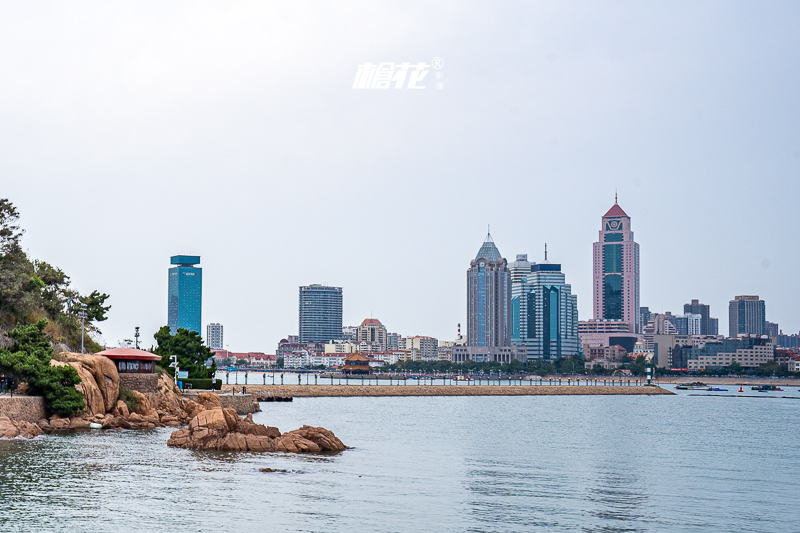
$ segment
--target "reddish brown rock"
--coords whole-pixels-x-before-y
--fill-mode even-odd
[[[239,419],[232,409],[215,408],[201,411],[189,422],[189,427],[173,433],[168,442],[168,446],[196,449],[207,449],[229,451],[244,451],[261,452],[278,451],[298,453],[316,453],[332,451],[337,452],[347,448],[331,431],[319,427],[305,426],[297,430],[283,434],[276,428],[254,423],[250,415],[244,419]]]
[[[18,437],[27,438],[32,438],[42,434],[42,431],[38,425],[23,421],[13,421],[9,418],[5,416],[0,416],[0,438],[14,438]]]

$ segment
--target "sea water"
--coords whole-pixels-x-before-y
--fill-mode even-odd
[[[800,531],[800,400],[773,395],[753,398],[681,395],[671,396],[572,396],[297,398],[291,403],[264,403],[255,420],[287,431],[308,423],[332,429],[351,449],[336,455],[255,454],[194,451],[166,447],[171,428],[136,431],[84,431],[24,440],[0,441],[0,526],[7,531],[306,531],[310,532],[437,531],[738,531]],[[288,471],[284,473],[259,472],[266,467]]]

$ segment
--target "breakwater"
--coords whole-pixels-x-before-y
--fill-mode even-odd
[[[341,385],[246,385],[247,394],[258,391],[279,396],[306,397],[362,397],[419,396],[515,396],[550,395],[670,395],[675,393],[656,386],[549,385],[501,386],[484,385],[479,386],[415,385],[411,386]],[[223,391],[231,391],[233,387],[223,386]],[[238,395],[243,387],[235,387]]]

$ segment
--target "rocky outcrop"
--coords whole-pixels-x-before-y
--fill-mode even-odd
[[[18,437],[27,438],[32,438],[42,434],[43,432],[38,425],[21,420],[13,421],[9,418],[4,416],[0,416],[0,438],[14,438]]]
[[[276,428],[254,423],[251,414],[241,420],[233,409],[225,409],[220,407],[202,411],[190,421],[188,427],[174,432],[168,442],[169,446],[194,449],[202,449],[227,451],[276,452],[311,453],[338,452],[347,448],[331,431],[319,427],[304,426],[300,429],[283,434]]]
[[[120,378],[116,366],[109,358],[99,355],[78,355],[74,357],[80,363],[91,373],[95,383],[103,399],[104,405],[104,412],[110,411],[114,406],[119,398],[120,390]]]
[[[68,353],[62,354],[66,362],[51,360],[50,365],[55,366],[62,366],[69,365],[76,369],[81,381],[75,388],[84,394],[84,399],[87,413],[92,416],[103,415],[112,409],[119,399],[119,375],[113,362],[104,356]]]

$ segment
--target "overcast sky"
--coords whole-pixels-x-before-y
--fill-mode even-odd
[[[551,261],[560,263],[578,298],[580,319],[591,318],[592,246],[616,188],[641,248],[641,305],[679,313],[692,297],[707,303],[727,334],[727,304],[736,294],[757,294],[766,300],[767,318],[789,333],[800,330],[798,202],[800,191],[800,4],[796,2],[403,2],[390,3],[274,2],[1,2],[0,15],[0,193],[20,209],[29,255],[62,267],[79,290],[109,292],[112,308],[101,340],[112,346],[141,326],[146,346],[167,318],[167,272],[171,254],[198,254],[203,268],[203,323],[222,322],[230,350],[274,352],[279,339],[297,333],[298,285],[325,283],[344,287],[344,325],[375,316],[391,331],[452,339],[466,316],[466,270],[485,237],[488,223],[500,252],[511,261],[520,252],[539,262],[546,241]],[[437,90],[432,68],[421,89],[353,90],[357,66],[366,62],[431,62],[435,56],[444,59],[442,89]]]

